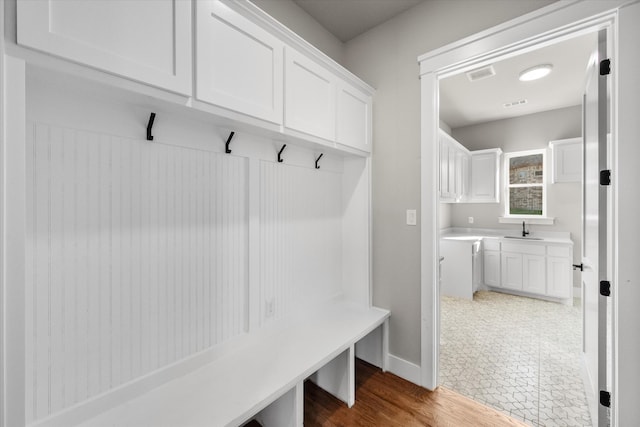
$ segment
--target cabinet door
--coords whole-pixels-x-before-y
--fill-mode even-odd
[[[220,2],[216,1],[195,1],[197,9],[196,59],[197,63],[196,90],[196,97],[205,102],[278,124],[282,124],[283,92],[283,68],[284,44],[269,33]]]
[[[582,178],[582,153],[583,147],[581,138],[575,138],[570,140],[554,141],[550,143],[552,147],[552,161],[553,165],[552,174],[552,183],[567,182],[581,182]]]
[[[179,0],[135,0],[121,1],[99,0],[89,1],[58,0],[54,1],[17,1],[17,40],[19,44],[36,49],[95,68],[190,96],[192,83],[192,48],[191,2]]]
[[[485,202],[499,202],[499,195],[497,187],[499,172],[499,152],[476,153],[471,153],[471,173],[472,177],[471,190],[471,197],[472,201]]]
[[[469,175],[470,167],[470,155],[466,152],[461,152],[460,161],[460,192],[459,197],[462,202],[468,200],[470,191],[469,189],[470,185],[470,173]]]
[[[572,265],[570,258],[558,257],[547,257],[547,287],[546,294],[549,296],[561,298],[569,298],[572,294]]]
[[[448,188],[448,175],[449,177],[448,168],[449,165],[448,160],[448,145],[446,141],[440,138],[439,144],[440,152],[440,181],[439,179],[440,196],[441,200],[445,200],[449,197]]]
[[[455,201],[457,198],[457,185],[456,181],[457,163],[457,150],[452,144],[448,144],[448,192],[451,198]]]
[[[523,277],[523,285],[522,290],[527,292],[539,294],[545,294],[546,275],[545,256],[524,254],[522,255]]]
[[[336,104],[336,77],[326,69],[315,62],[292,49],[287,48],[285,56],[285,127],[332,141],[335,140]]]
[[[372,97],[369,95],[341,81],[339,85],[337,108],[337,142],[346,145],[371,153],[371,129],[372,107]]]
[[[500,276],[500,251],[491,251],[485,250],[483,254],[483,263],[484,283],[489,286],[498,287],[501,285]]]
[[[522,254],[503,252],[501,254],[501,286],[508,289],[522,290],[523,280],[523,258]]]

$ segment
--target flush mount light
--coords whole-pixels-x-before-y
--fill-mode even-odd
[[[520,73],[519,78],[520,81],[531,81],[539,79],[544,77],[548,75],[552,70],[553,66],[550,64],[542,64],[525,70]]]

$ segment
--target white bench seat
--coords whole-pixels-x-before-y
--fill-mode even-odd
[[[383,324],[383,332],[381,360],[385,361],[388,311],[376,308],[367,308],[341,301],[327,304],[320,309],[282,321],[275,322],[249,335],[233,350],[196,370],[162,385],[84,422],[82,426],[101,426],[170,427],[182,426],[237,426],[247,421],[288,392],[297,393],[291,411],[298,413],[290,415],[293,425],[301,425],[302,401],[302,382],[321,368],[341,355],[348,365],[341,375],[350,377],[346,399],[347,403],[352,404],[354,397],[353,364],[354,344]]]

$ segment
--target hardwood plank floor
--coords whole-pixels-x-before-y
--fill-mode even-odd
[[[440,426],[454,427],[475,426],[499,427],[504,426],[525,426],[527,425],[493,409],[478,403],[443,387],[432,392],[417,386],[390,373],[384,373],[377,368],[360,360],[356,360],[356,404],[350,409],[342,402],[309,381],[305,382],[304,421],[305,427],[381,426],[385,427]]]

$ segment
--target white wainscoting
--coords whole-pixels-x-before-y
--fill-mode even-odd
[[[222,342],[243,332],[247,325],[247,158],[118,137],[30,122],[27,134],[27,169],[26,368],[26,408],[28,423],[55,413]]]
[[[261,252],[260,267],[261,322],[269,321],[272,316],[282,317],[315,301],[327,299],[341,292],[342,274],[342,213],[341,198],[342,193],[341,174],[333,172],[288,165],[265,161],[260,161],[260,231]],[[270,313],[269,304],[273,304]]]

